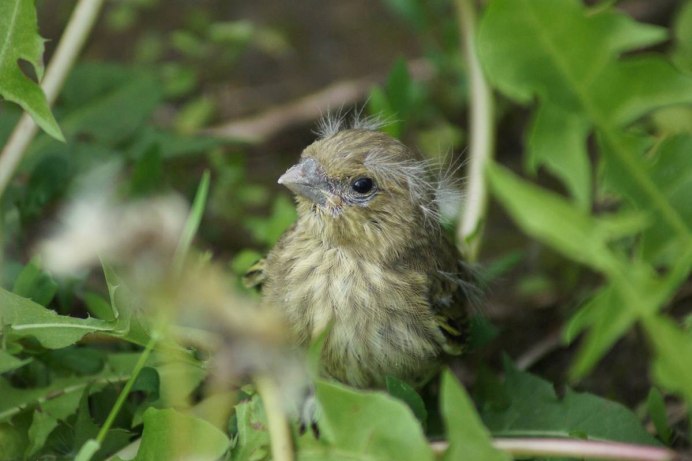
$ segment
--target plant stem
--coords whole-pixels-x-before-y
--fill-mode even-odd
[[[493,156],[494,144],[494,108],[492,92],[483,74],[476,50],[476,12],[473,0],[456,0],[455,3],[462,36],[462,44],[469,74],[470,112],[470,139],[467,196],[458,227],[457,240],[468,260],[473,263],[477,258],[482,238],[487,200],[487,183],[485,175],[486,166]]]
[[[46,96],[49,106],[54,102],[62,86],[95,22],[104,0],[80,0],[76,6],[55,52],[46,70],[41,86]],[[30,143],[39,128],[28,114],[24,113],[17,124],[0,156],[0,196],[2,196]]]
[[[665,448],[621,443],[583,440],[563,439],[497,438],[492,442],[496,448],[507,452],[516,457],[559,457],[597,459],[608,459],[638,461],[663,461],[672,460],[675,456],[674,452]]]
[[[104,441],[108,431],[113,423],[125,401],[134,383],[149,357],[158,340],[158,334],[154,331],[152,335],[135,365],[130,377],[123,388],[99,432],[97,436],[96,440],[100,445]]]
[[[272,459],[275,461],[293,461],[294,457],[293,453],[293,449],[289,427],[285,414],[281,407],[281,403],[275,381],[270,376],[256,376],[255,381],[259,394],[263,402],[267,420],[271,446]]]
[[[516,458],[550,457],[586,459],[607,459],[625,461],[671,461],[676,459],[676,453],[669,449],[652,446],[600,441],[551,438],[493,438],[494,447],[507,453]],[[448,441],[432,442],[433,451],[438,454],[444,453],[448,447]]]

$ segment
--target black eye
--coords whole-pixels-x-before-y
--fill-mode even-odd
[[[360,194],[365,194],[369,192],[373,189],[374,185],[372,179],[365,177],[356,179],[351,186],[354,191]]]

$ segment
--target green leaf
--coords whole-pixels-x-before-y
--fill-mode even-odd
[[[106,384],[122,382],[128,379],[131,368],[126,371],[122,371],[114,368],[110,365],[98,374],[78,377],[54,378],[48,386],[23,389],[13,387],[5,378],[0,378],[0,393],[3,397],[0,401],[0,423],[8,421],[19,413],[41,406],[47,405],[56,417],[61,417],[61,405],[69,400],[68,395],[82,395],[85,389],[89,388],[92,393],[98,391]],[[54,407],[49,402],[56,399],[66,399]],[[119,354],[111,354],[115,357]]]
[[[0,350],[0,375],[5,373],[19,368],[23,366],[32,361],[32,359],[20,359],[11,354],[4,350]]]
[[[689,154],[692,150],[692,134],[682,134],[664,139],[658,146],[653,155],[646,160],[646,169],[652,180],[663,194],[688,228],[692,229],[692,174],[692,158]],[[670,263],[678,256],[679,246],[679,240],[671,238],[669,226],[665,225],[660,219],[653,222],[643,235],[643,255],[647,260]],[[631,194],[639,194],[634,189]]]
[[[156,461],[166,459],[188,459],[216,461],[230,448],[230,442],[227,436],[211,424],[199,418],[178,412],[172,409],[159,410],[154,408],[149,408],[144,415],[144,429],[140,447],[134,461]]]
[[[269,246],[274,244],[288,227],[295,221],[296,217],[295,205],[286,197],[281,195],[278,196],[273,205],[270,217],[262,219],[249,217],[244,219],[245,225],[251,232],[254,238],[257,242]]]
[[[34,411],[32,423],[28,431],[29,445],[25,455],[29,458],[33,457],[44,445],[49,435],[57,426],[59,421],[63,421],[69,416],[76,412],[85,389],[81,388],[79,392],[73,392],[65,393],[49,399],[44,402]]]
[[[114,154],[121,155],[124,142],[132,140],[135,134],[146,131],[146,122],[162,99],[161,85],[150,73],[135,70],[116,65],[92,62],[78,65],[70,74],[61,93],[59,109],[62,127],[69,141],[69,145],[61,145],[44,136],[40,136],[31,144],[26,160],[21,167],[23,171],[29,171],[46,156],[59,154],[70,161],[70,164],[82,168],[93,165],[94,159],[112,158]],[[146,148],[151,146],[151,141],[147,140]]]
[[[652,216],[654,235],[666,234],[664,240],[677,241],[676,246],[692,245],[692,223],[690,219],[689,200],[685,200],[681,203],[680,196],[674,199],[670,195],[680,183],[673,182],[673,190],[667,187],[665,175],[656,174],[655,165],[648,164],[642,155],[648,144],[647,140],[630,135],[612,134],[601,132],[597,138],[599,145],[604,153],[604,179],[609,187],[616,189],[623,196],[628,199],[635,209],[647,210]],[[681,152],[673,146],[672,152],[664,152],[665,158],[659,168],[666,169],[669,160],[672,168],[680,168],[683,175],[688,174],[692,165],[688,157],[683,152],[681,157],[675,158],[675,152]],[[681,179],[683,189],[689,189],[686,179]]]
[[[648,222],[640,215],[616,215],[599,220],[590,216],[584,211],[555,194],[520,179],[504,168],[491,164],[487,170],[493,192],[506,208],[515,221],[529,234],[544,241],[570,258],[604,272],[610,272],[623,261],[607,247],[609,242],[627,235],[631,235],[642,229]]]
[[[575,380],[583,376],[592,369],[605,352],[633,325],[636,320],[635,312],[626,306],[613,285],[609,284],[603,287],[584,305],[580,309],[566,325],[563,336],[568,343],[572,343],[578,334],[588,327],[590,328],[572,364],[570,371],[570,379]]]
[[[588,133],[588,125],[584,119],[571,113],[563,111],[558,107],[546,102],[538,109],[529,134],[526,164],[528,170],[535,173],[539,166],[543,165],[563,182],[579,207],[584,210],[589,210],[591,202],[591,167],[586,150],[586,137]]]
[[[318,382],[316,386],[316,394],[322,410],[319,421],[320,435],[319,443],[301,450],[301,459],[360,460],[373,461],[377,460],[422,461],[433,459],[433,453],[419,425],[410,409],[403,403],[383,393],[358,391],[336,383]]]
[[[155,367],[160,380],[159,391],[161,398],[159,402],[170,405],[185,401],[189,396],[200,384],[206,376],[206,370],[202,364],[190,361],[184,361],[184,357],[179,357],[176,361],[160,364]]]
[[[14,461],[23,459],[24,451],[27,445],[27,429],[17,424],[2,423],[0,426],[0,446],[2,449],[0,452],[0,461]]]
[[[80,460],[87,461],[94,458],[99,459],[103,459],[106,455],[114,452],[122,448],[128,444],[132,437],[132,433],[120,428],[110,429],[107,433],[102,443],[100,443],[96,440],[100,427],[94,421],[91,414],[88,393],[85,393],[80,402],[76,419],[73,424],[74,430],[73,452],[77,452],[76,460]],[[98,401],[98,395],[91,398]]]
[[[385,87],[385,91],[391,108],[395,116],[403,121],[406,120],[414,104],[414,83],[408,71],[406,59],[399,58],[394,64],[390,73]]]
[[[262,258],[262,254],[255,250],[248,249],[244,249],[237,253],[231,262],[231,267],[233,271],[236,275],[241,276],[245,274],[249,268]]]
[[[611,85],[609,93],[597,94],[594,89],[606,88],[602,81],[617,71],[622,71],[632,60],[620,65],[616,58],[623,52],[658,43],[666,39],[665,29],[637,23],[627,16],[609,9],[589,14],[579,0],[496,0],[490,4],[481,23],[479,33],[479,54],[489,78],[505,93],[514,99],[528,103],[536,95],[542,100],[550,100],[565,110],[576,112],[599,110],[601,115],[615,112],[627,103],[622,96],[634,94]],[[646,74],[628,74],[627,89],[648,79]],[[660,87],[660,82],[649,82],[654,84],[649,90]],[[615,108],[607,108],[608,103],[615,103]],[[577,42],[573,37],[581,37]]]
[[[42,361],[52,369],[56,371],[65,371],[76,374],[83,375],[93,374],[97,373],[103,369],[107,355],[105,351],[85,347],[69,346],[69,347],[48,351],[42,354]]]
[[[479,54],[489,79],[503,92],[511,98],[524,103],[537,99],[541,107],[529,148],[530,165],[534,167],[544,163],[559,177],[582,205],[587,193],[584,166],[588,164],[585,148],[586,136],[595,129],[602,134],[609,149],[606,154],[642,191],[649,201],[657,204],[666,223],[689,238],[689,232],[679,227],[679,220],[636,161],[640,151],[631,151],[620,140],[619,130],[657,108],[692,102],[692,78],[680,73],[659,55],[641,57],[619,58],[622,53],[658,43],[667,37],[662,28],[637,23],[625,15],[610,8],[588,12],[579,0],[496,0],[489,5],[479,29]],[[546,122],[541,112],[562,115],[559,119]],[[550,125],[563,127],[561,133],[548,133]],[[573,178],[567,174],[569,165],[578,167]]]
[[[485,408],[481,415],[487,426],[495,436],[568,437],[586,437],[592,440],[605,440],[654,445],[658,445],[657,441],[643,428],[635,415],[623,405],[588,393],[577,393],[568,388],[560,399],[556,394],[552,384],[528,373],[519,371],[506,360],[504,389],[511,402],[506,408],[491,407]]]
[[[255,394],[251,399],[240,403],[235,408],[235,419],[237,427],[237,433],[234,438],[231,453],[231,461],[255,461],[268,460],[270,457],[270,442],[267,427],[267,423],[261,399]]]
[[[51,112],[45,96],[39,85],[24,75],[19,66],[19,60],[29,62],[37,74],[39,81],[43,76],[43,68],[42,57],[44,49],[43,40],[38,34],[36,12],[33,0],[5,0],[0,3],[0,95],[4,98],[18,104],[31,115],[35,122],[53,138],[64,141],[61,130]]]
[[[667,417],[666,406],[664,399],[660,391],[656,388],[652,387],[647,398],[647,410],[656,430],[658,436],[666,445],[670,445],[672,436],[672,431],[668,423]]]
[[[70,182],[69,160],[65,157],[57,155],[49,155],[38,160],[30,174],[29,180],[25,187],[25,191],[17,205],[21,214],[22,221],[38,220],[45,215],[47,207],[56,203],[65,193]],[[69,149],[69,145],[60,145],[60,148]],[[60,143],[53,141],[56,145]]]
[[[114,324],[93,318],[82,319],[73,317],[59,315],[54,311],[45,308],[27,299],[0,288],[0,324],[9,326],[7,331],[10,337],[19,337],[34,336],[45,348],[56,349],[65,347],[75,343],[88,333],[99,332],[110,333],[114,331]]]
[[[162,174],[163,166],[161,156],[161,150],[159,144],[152,144],[142,155],[137,158],[132,172],[129,186],[130,190],[130,194],[134,197],[144,197],[158,191],[164,181]]]
[[[86,305],[89,313],[100,319],[111,322],[116,320],[115,314],[117,314],[112,307],[109,301],[105,299],[102,295],[94,292],[85,292],[81,296]]]
[[[651,316],[643,320],[643,324],[655,351],[655,358],[653,364],[653,375],[656,381],[663,387],[684,397],[688,404],[692,404],[692,369],[689,365],[689,359],[692,355],[692,336],[675,325],[671,320],[658,316]]]
[[[65,131],[71,136],[82,134],[90,136],[97,142],[103,144],[111,144],[128,137],[143,124],[160,101],[160,89],[153,78],[138,77],[120,87],[113,89],[108,93],[65,115],[63,123]]]
[[[210,175],[208,170],[205,170],[200,181],[192,206],[184,225],[183,231],[176,249],[174,263],[176,270],[180,271],[192,244],[192,241],[198,229],[204,213],[208,195],[210,183]]]
[[[382,131],[396,138],[401,137],[407,121],[411,119],[418,101],[419,89],[409,74],[406,61],[400,57],[395,63],[389,75],[384,88],[374,87],[371,91],[369,98],[369,112],[384,120],[386,124],[382,127]]]
[[[675,41],[675,48],[672,55],[673,62],[681,69],[688,73],[692,73],[692,3],[685,2],[673,18],[674,22],[673,28]]]
[[[403,121],[400,120],[394,111],[384,89],[378,86],[372,88],[368,97],[368,112],[377,116],[388,122],[380,129],[385,133],[393,137],[399,137],[403,129]]]
[[[494,448],[489,432],[483,425],[475,409],[471,400],[451,372],[445,371],[442,376],[441,393],[441,410],[445,423],[449,446],[444,457],[444,461],[460,460],[477,460],[500,461],[511,460],[510,456]]]
[[[386,376],[386,388],[388,393],[392,396],[404,402],[412,411],[425,430],[427,422],[428,414],[423,400],[419,394],[408,384],[392,376]]]
[[[57,291],[57,283],[47,274],[40,269],[37,264],[32,261],[24,267],[15,281],[12,291],[16,294],[23,297],[28,298],[41,305],[46,306],[52,299]]]
[[[496,165],[489,165],[488,173],[492,189],[518,225],[527,233],[548,244],[571,259],[585,264],[607,276],[609,285],[586,306],[586,313],[581,314],[567,329],[569,338],[588,325],[593,327],[572,370],[572,377],[578,377],[587,372],[613,342],[637,319],[654,313],[671,298],[689,271],[692,246],[679,245],[674,268],[665,276],[658,275],[651,265],[643,261],[626,257],[614,243],[622,237],[634,234],[646,227],[647,221],[637,214],[623,213],[594,218],[559,196],[523,181],[505,169]]]

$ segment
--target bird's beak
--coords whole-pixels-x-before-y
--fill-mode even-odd
[[[278,183],[284,185],[294,193],[304,197],[319,205],[324,206],[327,202],[329,190],[329,185],[326,174],[320,164],[314,158],[306,157],[297,164],[288,169],[279,179]]]

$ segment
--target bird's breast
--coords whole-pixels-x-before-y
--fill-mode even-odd
[[[285,304],[289,314],[302,327],[307,327],[307,336],[314,338],[322,332],[330,323],[337,322],[341,324],[359,323],[365,319],[380,316],[372,304],[383,304],[378,298],[385,285],[382,268],[376,264],[352,256],[345,250],[338,248],[315,248],[307,256],[296,261],[288,271],[286,285],[293,288],[286,291]]]
[[[354,254],[345,249],[315,246],[297,258],[288,258],[283,281],[271,288],[280,292],[281,307],[300,343],[309,343],[329,327],[329,332],[323,353],[330,373],[339,379],[357,385],[369,385],[386,375],[404,376],[423,366],[428,366],[431,358],[438,354],[439,344],[435,337],[439,333],[429,307],[425,274],[392,266],[383,265]]]

